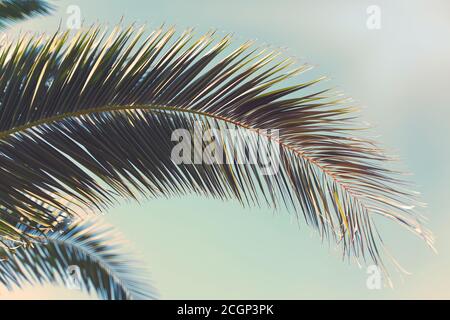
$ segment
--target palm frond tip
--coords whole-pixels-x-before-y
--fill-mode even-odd
[[[120,196],[136,198],[140,194],[156,196],[169,196],[194,192],[223,199],[235,198],[244,204],[265,202],[275,207],[285,205],[318,230],[322,237],[336,240],[343,248],[344,256],[369,257],[374,263],[381,265],[378,236],[372,219],[376,215],[384,216],[405,226],[431,243],[431,237],[422,227],[412,207],[417,204],[414,193],[407,191],[396,173],[385,167],[389,159],[377,145],[370,141],[354,136],[353,108],[326,90],[313,91],[316,80],[303,82],[287,87],[282,86],[307,69],[307,65],[294,68],[292,59],[280,59],[276,50],[255,47],[250,41],[235,47],[230,36],[217,40],[213,32],[196,39],[190,30],[178,36],[173,28],[155,30],[145,37],[145,28],[136,31],[132,26],[122,31],[119,27],[109,34],[98,28],[81,31],[71,39],[68,33],[56,34],[49,39],[34,38],[12,42],[0,51],[0,168],[1,192],[0,205],[11,212],[10,217],[23,218],[28,225],[54,225],[53,212],[40,203],[62,211],[74,206],[92,207],[104,210]],[[180,127],[193,131],[193,121],[199,121],[208,127],[241,128],[261,138],[262,129],[279,129],[277,142],[281,147],[281,168],[277,175],[264,177],[256,166],[222,165],[175,165],[170,159],[170,150],[174,147],[169,134]],[[16,237],[7,230],[3,234]]]

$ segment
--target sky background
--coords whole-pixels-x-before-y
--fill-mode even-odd
[[[414,173],[412,177],[428,206],[424,211],[429,219],[428,227],[435,233],[438,254],[434,254],[419,240],[392,223],[382,224],[383,233],[392,252],[411,274],[406,276],[393,275],[394,289],[369,290],[366,286],[366,268],[342,262],[338,251],[321,243],[318,237],[301,222],[300,226],[285,211],[275,212],[268,209],[242,209],[237,202],[223,202],[194,197],[123,204],[107,214],[105,220],[118,228],[130,242],[129,248],[135,252],[149,271],[163,299],[257,299],[348,298],[361,299],[450,298],[450,217],[448,213],[450,205],[450,150],[449,146],[450,128],[450,2],[445,0],[413,1],[367,1],[363,0],[343,1],[233,1],[194,1],[104,0],[88,1],[55,1],[59,9],[55,16],[35,19],[15,26],[15,31],[52,32],[67,20],[66,8],[70,5],[79,5],[85,26],[96,22],[113,26],[124,16],[124,24],[135,21],[148,24],[149,30],[163,23],[176,25],[179,30],[192,26],[200,33],[215,27],[219,32],[234,32],[237,43],[248,39],[288,48],[286,55],[297,56],[300,62],[309,62],[317,68],[305,76],[328,75],[332,79],[326,83],[345,92],[364,107],[362,119],[375,126],[374,133],[388,150],[400,156],[404,169]],[[75,299],[94,298],[77,291],[50,286],[29,286],[12,292],[0,291],[0,299]],[[378,5],[381,10],[381,30],[369,30],[366,25],[368,16],[366,10],[369,5]]]

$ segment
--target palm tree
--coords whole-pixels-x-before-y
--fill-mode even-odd
[[[197,38],[190,29],[177,36],[175,29],[161,27],[148,33],[145,28],[117,27],[109,33],[96,26],[73,35],[68,32],[58,32],[48,38],[30,37],[8,42],[0,52],[0,234],[8,247],[38,245],[41,240],[36,234],[45,232],[51,243],[53,232],[61,223],[61,211],[66,219],[72,219],[80,209],[89,212],[105,211],[123,198],[164,197],[193,194],[222,199],[235,199],[243,205],[266,205],[276,208],[284,207],[317,230],[322,238],[335,241],[342,249],[343,257],[361,259],[385,269],[382,250],[384,246],[373,219],[378,216],[394,220],[432,244],[432,237],[423,227],[414,207],[420,204],[398,172],[390,169],[391,158],[374,142],[354,134],[362,128],[354,121],[355,109],[350,101],[338,96],[329,90],[314,89],[322,79],[299,81],[297,76],[309,69],[307,65],[295,67],[292,59],[282,59],[278,50],[257,47],[250,41],[236,46],[230,35],[219,39],[213,31]],[[206,129],[215,129],[213,138],[222,148],[226,163],[174,163],[172,156],[174,143],[171,139],[174,130],[185,129],[196,139],[196,126]],[[267,176],[258,164],[243,165],[235,161],[235,148],[239,154],[257,153],[260,139],[279,147],[279,172]],[[225,134],[223,128],[238,131],[239,138],[251,142],[245,148]],[[50,251],[42,256],[59,261]]]

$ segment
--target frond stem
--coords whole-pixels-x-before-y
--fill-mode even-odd
[[[263,136],[270,140],[274,141],[283,147],[291,151],[317,167],[350,194],[356,196],[349,187],[349,186],[337,178],[335,174],[324,167],[316,160],[307,155],[302,151],[282,141],[262,132],[258,129],[252,127],[241,122],[224,117],[205,112],[175,107],[160,105],[132,105],[122,106],[110,105],[104,107],[88,109],[75,112],[70,112],[42,119],[25,124],[0,133],[0,141],[5,139],[17,133],[22,132],[37,126],[45,125],[64,120],[65,118],[86,116],[93,113],[98,113],[118,111],[143,110],[166,111],[181,112],[198,115],[219,120],[230,123],[250,131],[255,132],[259,135]]]

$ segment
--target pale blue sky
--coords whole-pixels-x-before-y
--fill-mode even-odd
[[[296,222],[284,212],[274,213],[264,209],[242,209],[236,204],[191,197],[177,199],[148,201],[141,205],[125,204],[112,210],[107,216],[107,221],[114,224],[130,241],[148,268],[163,298],[371,298],[450,298],[450,237],[447,231],[450,221],[448,210],[450,202],[449,136],[450,132],[449,90],[450,76],[450,1],[412,1],[388,0],[382,1],[350,0],[342,1],[193,1],[103,0],[89,1],[55,1],[60,9],[55,16],[36,19],[15,27],[27,31],[51,31],[65,24],[67,5],[79,5],[86,26],[96,22],[114,25],[123,15],[125,23],[136,21],[155,27],[164,22],[175,25],[180,29],[194,25],[200,33],[214,27],[220,32],[234,32],[238,41],[250,39],[288,48],[287,54],[317,66],[310,76],[327,75],[331,77],[330,86],[336,86],[364,106],[363,119],[374,125],[378,140],[403,159],[404,168],[414,173],[413,179],[429,205],[425,212],[437,240],[438,255],[433,254],[420,240],[409,235],[395,225],[383,223],[382,228],[392,251],[412,274],[401,279],[394,275],[395,289],[367,290],[365,269],[341,262],[338,252],[321,244],[317,236],[302,223],[299,229]],[[69,298],[86,297],[76,292],[48,287],[28,288],[9,294],[2,293],[1,297]],[[381,30],[368,30],[366,26],[366,8],[373,3],[381,7]]]

